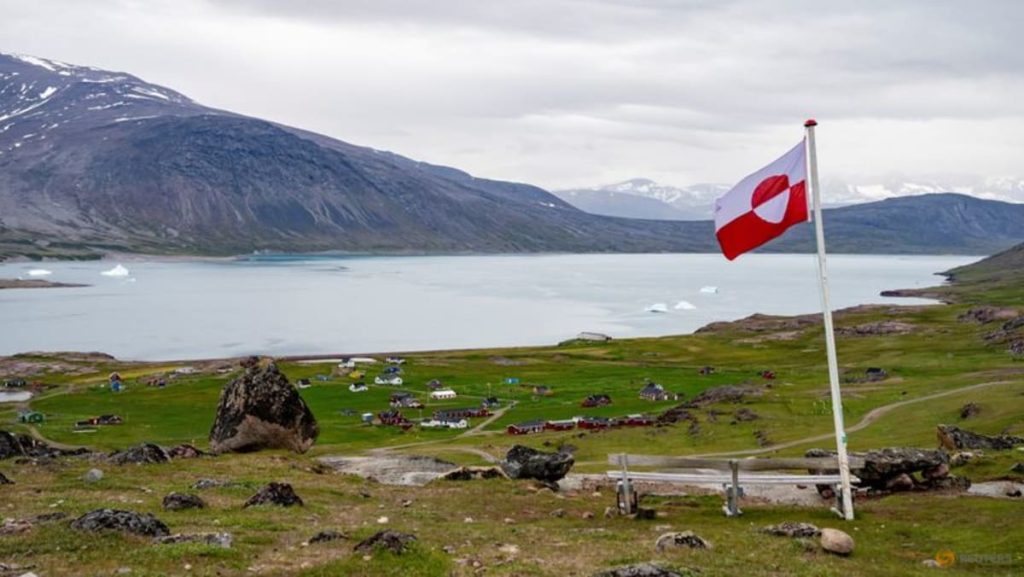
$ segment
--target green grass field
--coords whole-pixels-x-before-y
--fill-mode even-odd
[[[750,324],[734,323],[716,331],[684,336],[547,347],[408,354],[401,387],[370,386],[368,393],[351,393],[345,374],[320,383],[314,375],[333,373],[334,365],[280,361],[279,366],[290,379],[311,378],[314,386],[300,392],[320,423],[321,435],[307,456],[270,452],[134,467],[101,466],[108,475],[99,484],[84,484],[79,477],[93,464],[70,460],[37,466],[0,462],[0,470],[18,483],[0,488],[4,516],[19,518],[56,510],[76,514],[103,505],[155,512],[177,532],[226,530],[235,534],[236,546],[228,551],[197,546],[161,546],[119,535],[83,536],[61,525],[43,526],[21,535],[0,537],[0,563],[37,564],[40,575],[113,574],[124,566],[134,575],[476,575],[587,575],[610,565],[654,559],[709,575],[934,575],[922,562],[947,549],[984,561],[946,567],[948,574],[1012,575],[1024,573],[1024,534],[1019,530],[1020,502],[950,495],[901,494],[858,504],[858,520],[838,522],[826,509],[753,504],[739,520],[722,517],[719,497],[677,497],[656,502],[660,516],[650,523],[602,516],[615,495],[585,491],[556,495],[510,480],[430,485],[424,488],[392,487],[335,474],[317,474],[316,456],[360,454],[372,449],[400,447],[403,453],[434,455],[460,463],[483,464],[481,451],[498,458],[516,442],[538,447],[574,445],[578,472],[602,473],[608,453],[801,455],[807,448],[834,446],[821,325],[755,330]],[[1012,279],[967,276],[971,285],[963,304],[922,307],[866,307],[837,316],[839,328],[896,320],[913,327],[907,334],[838,337],[839,359],[845,377],[858,377],[870,366],[888,370],[886,381],[844,383],[844,411],[852,450],[897,446],[936,447],[935,426],[947,422],[985,433],[1024,434],[1024,363],[983,337],[997,327],[956,321],[973,302],[1024,305],[1024,284]],[[172,366],[67,357],[19,357],[16,362],[41,366],[36,378],[53,386],[30,403],[47,418],[34,432],[54,442],[109,451],[146,441],[169,445],[187,442],[204,448],[221,388],[238,373],[207,372],[174,378],[161,390],[141,384],[150,375],[168,373]],[[758,391],[741,402],[693,409],[700,430],[685,422],[673,426],[508,436],[506,426],[523,420],[661,413],[679,402],[648,402],[637,396],[647,378],[688,399],[719,385],[743,385]],[[478,432],[409,429],[362,424],[359,414],[384,410],[393,391],[412,391],[425,403],[424,418],[437,409],[477,405],[488,395],[516,405]],[[375,531],[379,516],[389,516],[388,526],[418,534],[421,543],[405,558],[351,556],[351,542],[306,547],[301,544],[320,528],[336,528],[359,538]],[[857,552],[847,560],[829,556],[807,543],[759,535],[757,526],[784,520],[808,521],[849,531],[857,541]],[[232,478],[243,485],[203,492],[211,507],[196,513],[161,512],[159,499],[170,490],[184,490],[199,477]],[[300,510],[243,510],[239,506],[259,485],[272,480],[290,481],[308,505]],[[956,472],[976,481],[1023,478],[1008,471],[1024,452],[991,452]],[[716,545],[713,551],[655,555],[652,541],[667,530],[693,529]],[[113,412],[125,422],[88,433],[74,432],[75,421]],[[459,393],[457,400],[429,401],[426,382],[438,378]],[[106,375],[115,369],[126,377],[127,390],[116,395],[105,387]],[[588,394],[610,394],[613,405],[587,410],[579,405]],[[507,377],[553,389],[552,396],[535,396],[530,387],[504,384]],[[958,411],[967,402],[979,403],[982,414],[962,423]],[[16,423],[15,406],[0,413],[10,430],[26,432],[30,427]],[[755,412],[758,420],[734,423],[731,415],[741,407]],[[761,370],[773,370],[778,378],[768,382],[759,376]],[[697,374],[705,364],[717,368],[711,377]],[[41,370],[56,361],[63,363],[59,370]],[[771,441],[766,447],[757,442],[757,432]],[[565,517],[551,517],[553,509],[565,509]],[[420,409],[405,414],[419,419]]]

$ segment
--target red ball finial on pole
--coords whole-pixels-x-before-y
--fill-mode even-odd
[[[804,126],[806,127],[810,127],[817,126],[818,123],[814,118],[806,120]]]

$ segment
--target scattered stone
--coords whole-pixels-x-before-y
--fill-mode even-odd
[[[9,519],[4,519],[2,524],[0,524],[0,535],[11,535],[26,532],[32,529],[33,525],[29,520]]]
[[[383,525],[389,523],[389,518],[386,516],[382,516],[377,519],[377,523]]]
[[[161,521],[150,514],[142,514],[131,511],[108,509],[97,509],[83,515],[70,523],[73,529],[92,532],[110,530],[125,532],[142,536],[157,537],[165,536],[170,534],[168,527]]]
[[[173,459],[184,459],[197,458],[206,456],[206,453],[190,444],[182,444],[167,450],[168,455]]]
[[[691,531],[685,531],[679,532],[666,533],[658,537],[655,543],[655,547],[658,552],[662,552],[668,549],[682,548],[699,549],[711,549],[712,545]]]
[[[951,455],[949,463],[950,467],[960,467],[972,461],[978,457],[981,454],[967,451],[960,451],[962,452],[957,452]]]
[[[62,456],[79,455],[88,453],[87,449],[64,450],[53,447],[28,435],[0,431],[0,460],[17,457],[40,458],[54,458]]]
[[[949,465],[944,463],[930,469],[925,470],[923,473],[924,479],[931,480],[941,479],[949,476],[950,470]]]
[[[104,474],[100,469],[92,468],[83,475],[83,480],[89,483],[95,483],[103,479]]]
[[[206,507],[206,503],[199,497],[195,495],[174,492],[165,496],[162,501],[162,507],[166,510],[176,511],[196,508],[201,509]]]
[[[741,408],[734,413],[734,419],[739,422],[747,422],[757,420],[759,419],[759,415],[758,415],[752,410],[748,408]]]
[[[521,445],[516,445],[507,453],[506,458],[501,464],[501,468],[512,479],[534,479],[549,483],[556,483],[566,475],[574,464],[574,458],[571,454],[558,452],[552,453],[546,453]]]
[[[177,534],[164,536],[155,538],[154,542],[158,544],[194,543],[218,547],[226,549],[231,549],[233,542],[233,536],[229,533],[201,533],[199,534]]]
[[[922,561],[922,565],[926,567],[933,568],[940,568],[942,567],[937,560],[933,559],[926,559]]]
[[[617,507],[607,506],[604,511],[604,517],[607,519],[614,518],[618,513]]]
[[[214,423],[210,435],[210,447],[215,454],[228,451],[245,452],[271,448],[283,448],[302,453],[308,450],[314,443],[319,433],[318,425],[312,413],[295,388],[270,360],[260,360],[253,357],[243,363],[244,373],[227,385],[221,394]]]
[[[681,573],[657,564],[646,563],[637,564],[619,567],[594,573],[591,577],[686,577]]]
[[[914,489],[915,483],[912,477],[904,472],[891,478],[885,483],[885,489],[895,492],[899,492],[910,491]]]
[[[981,306],[971,308],[959,316],[957,320],[960,322],[968,322],[980,324],[985,324],[1000,320],[1014,319],[1017,315],[1017,311],[1014,309],[1002,308],[990,306]]]
[[[973,402],[969,402],[961,407],[960,412],[960,418],[963,420],[973,417],[977,415],[981,412],[981,408],[977,403]]]
[[[759,446],[764,447],[770,446],[774,444],[765,431],[759,429],[754,431],[755,440],[756,440]]]
[[[587,520],[595,518],[595,514],[593,512],[587,511],[588,512],[584,512],[581,516],[582,518]]]
[[[561,518],[565,516],[567,512],[563,509],[559,508],[554,510],[550,513],[551,516],[557,518]]]
[[[520,549],[517,545],[511,544],[504,544],[498,547],[499,552],[503,553],[510,556],[514,556],[519,554]]]
[[[1024,474],[1024,462],[1017,462],[1011,468],[1009,472],[1017,474]]]
[[[748,396],[759,396],[764,392],[760,389],[755,387],[751,387],[728,385],[724,385],[705,390],[681,406],[689,409],[700,408],[706,405],[722,403],[738,403]]]
[[[861,336],[884,335],[899,335],[912,333],[915,329],[914,325],[903,321],[887,320],[857,325],[837,327],[835,330],[836,334],[842,336]]]
[[[3,485],[14,484],[14,482],[1,472],[0,473],[0,485]]]
[[[1024,340],[1016,340],[1011,342],[1008,348],[1008,352],[1015,356],[1024,356]]]
[[[325,530],[318,533],[308,540],[308,544],[316,544],[330,542],[332,541],[348,539],[348,536],[338,531],[332,530]]]
[[[850,535],[840,530],[829,528],[821,529],[820,540],[821,547],[826,551],[837,555],[846,556],[850,555],[854,549],[854,540]]]
[[[1008,484],[1005,493],[1006,496],[1014,498],[1018,498],[1022,496],[1022,490],[1016,486],[1012,484]]]
[[[355,546],[354,552],[358,554],[371,554],[376,551],[385,550],[395,554],[403,554],[418,539],[413,535],[390,530],[385,530],[376,533]]]
[[[812,524],[800,522],[784,522],[779,524],[763,527],[760,531],[767,534],[794,538],[801,538],[816,537],[821,534],[821,530],[816,526]]]
[[[30,522],[37,525],[51,523],[64,520],[68,517],[67,513],[61,512],[55,512],[38,515],[30,519]]]
[[[403,508],[407,508],[411,506],[412,506],[413,502],[412,500],[404,500],[400,503]]]
[[[967,477],[950,475],[944,478],[935,479],[930,482],[929,488],[936,490],[952,491],[956,491],[960,492],[968,490],[971,486],[971,482]]]
[[[445,474],[439,478],[450,481],[465,481],[479,479],[508,478],[506,474],[500,467],[494,466],[482,467],[472,466],[460,467]]]
[[[191,487],[192,489],[201,490],[233,486],[235,483],[231,481],[207,478],[203,478],[195,482]]]
[[[295,492],[290,484],[272,482],[265,486],[246,501],[243,507],[246,508],[253,506],[268,505],[274,505],[287,507],[295,505],[302,506],[304,505],[303,501]]]
[[[170,461],[170,457],[167,451],[158,445],[150,443],[143,443],[143,444],[110,454],[108,458],[113,463],[118,465],[135,464],[152,464],[165,463]]]
[[[973,449],[981,449],[1004,450],[1011,449],[1017,445],[1024,444],[1024,438],[1009,435],[987,436],[969,431],[950,425],[938,425],[937,434],[940,445],[948,450]]]

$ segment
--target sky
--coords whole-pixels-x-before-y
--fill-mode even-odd
[[[1024,57],[1024,1],[893,1],[637,0],[93,0],[0,0],[0,50],[127,72],[184,93],[200,103],[316,131],[346,141],[462,169],[479,176],[532,183],[550,189],[598,185],[642,176],[673,185],[735,181],[781,154],[802,137],[804,119],[816,117],[821,177],[867,184],[899,179],[974,182],[979,178],[1024,177]]]

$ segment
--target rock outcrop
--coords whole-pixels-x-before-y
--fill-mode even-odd
[[[969,431],[950,425],[938,425],[937,434],[940,446],[948,450],[977,449],[1007,450],[1019,445],[1024,445],[1024,437],[1019,437],[1008,435],[987,436]]]
[[[683,573],[652,563],[642,563],[633,565],[623,566],[601,571],[595,573],[590,577],[684,577]]]
[[[251,358],[243,363],[244,373],[225,387],[221,394],[216,416],[210,435],[210,447],[213,452],[220,453],[229,451],[246,452],[272,448],[282,448],[304,453],[312,446],[319,433],[318,425],[312,413],[295,388],[270,360]]]
[[[682,531],[684,532],[666,533],[658,537],[655,544],[655,548],[658,552],[662,552],[668,549],[684,548],[697,549],[712,549],[711,544],[691,531]]]
[[[793,538],[806,537],[815,537],[821,535],[821,530],[813,524],[800,522],[784,522],[779,524],[763,527],[760,531],[769,535],[789,537]]]
[[[166,510],[171,510],[173,511],[191,509],[201,509],[206,507],[206,503],[199,497],[195,495],[174,492],[165,496],[162,501],[162,507]]]
[[[395,554],[402,554],[418,539],[413,535],[391,530],[385,530],[376,533],[357,544],[354,551],[359,554],[371,554],[379,550],[385,550]]]
[[[521,445],[516,445],[507,453],[506,458],[501,464],[501,468],[512,479],[534,479],[548,483],[555,483],[566,475],[574,464],[574,459],[571,454],[559,452],[543,452]]]
[[[95,532],[109,530],[124,532],[142,536],[155,537],[168,536],[170,532],[167,526],[151,514],[142,514],[131,511],[110,509],[97,509],[87,513],[72,522],[71,527],[77,530]]]
[[[165,463],[170,461],[170,456],[166,450],[156,444],[150,443],[145,443],[120,451],[113,453],[109,456],[109,460],[113,463],[118,465],[137,464],[152,464]]]
[[[67,455],[76,455],[88,453],[87,449],[65,450],[56,448],[25,434],[19,434],[6,431],[0,431],[0,460],[17,457],[42,458],[52,458]]]
[[[303,501],[295,492],[290,484],[272,482],[261,489],[246,501],[243,508],[262,505],[274,505],[287,507],[295,505],[302,506],[304,505]]]
[[[233,542],[233,536],[229,533],[221,532],[217,533],[177,534],[154,538],[154,542],[158,544],[167,544],[194,543],[218,547],[226,549],[231,549]]]
[[[957,486],[958,484],[944,481],[949,477],[949,456],[941,450],[929,450],[913,448],[886,448],[850,454],[864,460],[863,466],[851,468],[851,472],[860,479],[859,486],[878,490],[895,491],[917,489],[943,489]],[[835,457],[835,452],[819,449],[812,449],[805,453],[805,457]],[[919,480],[915,475],[923,477]]]

